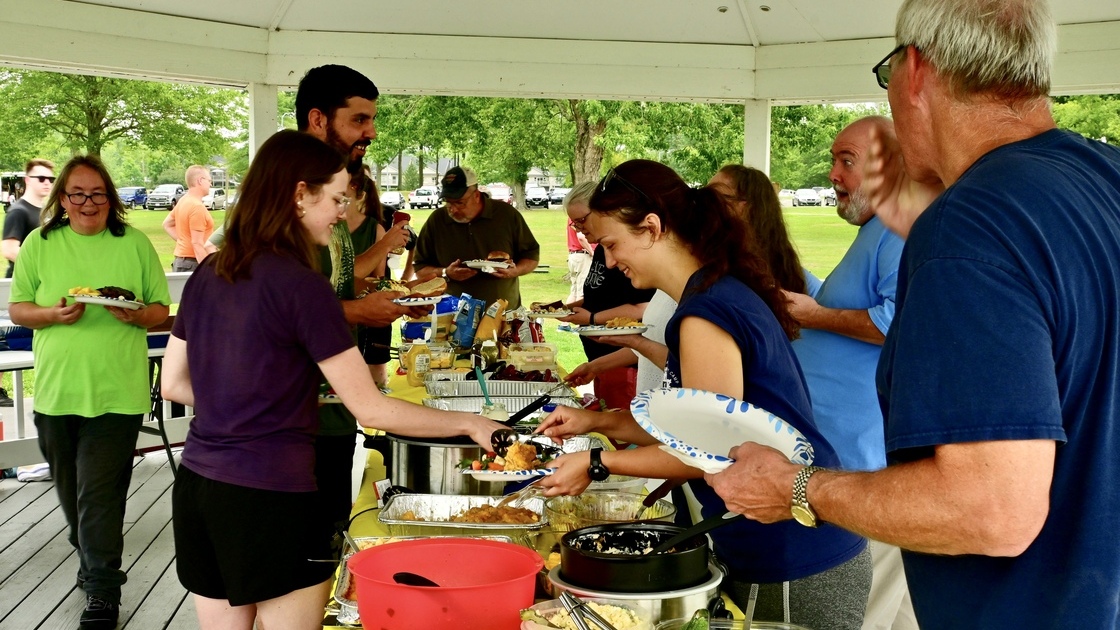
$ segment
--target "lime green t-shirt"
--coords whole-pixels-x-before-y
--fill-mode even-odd
[[[34,331],[32,347],[35,358],[35,381],[34,411],[44,414],[95,417],[108,413],[143,414],[150,410],[146,329],[118,321],[102,306],[87,304],[83,316],[72,325],[53,325]],[[107,230],[92,236],[79,235],[67,225],[50,232],[47,239],[41,238],[41,228],[31,232],[21,245],[10,293],[10,302],[32,302],[43,307],[57,304],[72,288],[114,286],[132,291],[140,302],[170,305],[171,301],[166,278],[155,249],[143,232],[127,226],[124,236],[116,237]]]

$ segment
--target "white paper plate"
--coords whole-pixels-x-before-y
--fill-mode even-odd
[[[561,318],[573,314],[573,311],[567,310],[559,310],[555,311],[528,311],[528,316],[536,318]]]
[[[499,262],[483,260],[472,260],[464,263],[465,266],[472,269],[480,270],[486,273],[493,273],[493,271],[500,268],[503,269],[514,266],[510,263],[506,262]]]
[[[411,297],[394,299],[393,302],[399,305],[410,306],[416,306],[433,305],[443,300],[447,295],[442,293],[441,295],[428,297]]]
[[[785,420],[763,409],[724,395],[690,388],[668,388],[641,392],[631,401],[631,411],[638,424],[654,438],[681,456],[682,461],[708,472],[717,472],[734,462],[725,456],[731,447],[750,441],[778,449],[794,463],[808,465],[815,459],[813,447],[804,435]]]
[[[616,336],[641,334],[648,331],[649,325],[622,327],[611,327],[600,325],[594,326],[582,326],[575,329],[576,333],[582,336]]]
[[[321,395],[317,398],[320,404],[342,404],[343,401],[341,399],[337,394],[329,394],[325,395]]]
[[[517,481],[551,475],[557,469],[549,468],[514,471],[476,471],[469,469],[462,470],[462,474],[468,474],[478,481],[503,482]]]
[[[99,296],[79,295],[70,295],[76,302],[106,306],[112,306],[128,310],[136,310],[141,308],[145,305],[140,302]]]

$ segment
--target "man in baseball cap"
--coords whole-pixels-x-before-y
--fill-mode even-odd
[[[539,259],[540,247],[521,214],[509,204],[495,200],[479,190],[477,177],[472,169],[456,165],[447,171],[441,181],[444,206],[434,211],[422,228],[417,241],[415,260],[417,278],[425,279],[443,275],[448,281],[448,294],[460,295],[464,292],[489,304],[501,297],[508,302],[508,308],[516,308],[521,302],[518,277],[536,269]],[[510,262],[487,267],[481,271],[464,265],[469,261],[487,260],[500,253],[507,254]]]

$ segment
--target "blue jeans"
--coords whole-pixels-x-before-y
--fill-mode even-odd
[[[40,447],[49,464],[61,507],[69,526],[69,541],[77,551],[80,561],[79,578],[85,580],[85,592],[116,604],[120,604],[121,588],[128,576],[122,570],[123,524],[137,438],[143,415],[107,414],[92,418],[73,415],[53,416],[36,412],[34,416]]]

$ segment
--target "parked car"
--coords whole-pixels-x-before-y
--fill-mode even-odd
[[[564,188],[558,187],[552,189],[549,193],[549,204],[558,205],[562,204],[564,199],[571,190],[571,188]]]
[[[390,207],[396,210],[401,210],[404,205],[404,200],[401,192],[397,191],[386,191],[381,193],[381,203]]]
[[[515,200],[513,199],[512,190],[508,185],[499,182],[486,185],[484,192],[488,193],[492,199],[505,202],[515,206]]]
[[[126,207],[132,208],[138,206],[146,209],[148,195],[145,187],[123,187],[118,190],[119,197]]]
[[[228,200],[224,189],[211,187],[208,194],[204,196],[202,201],[208,210],[226,210],[228,205]]]
[[[527,208],[538,207],[547,208],[549,203],[549,196],[547,191],[541,187],[527,187],[525,193],[525,202]]]
[[[185,193],[184,185],[176,184],[160,184],[148,195],[147,208],[151,210],[162,208],[171,209]]]
[[[439,204],[439,194],[436,188],[432,187],[422,187],[413,191],[410,196],[408,203],[410,208],[436,208]]]
[[[837,203],[835,191],[833,188],[813,187],[813,190],[817,192],[822,201],[822,205],[835,206]]]
[[[806,188],[796,190],[793,199],[793,206],[803,206],[810,205],[821,206],[822,202],[821,198],[814,189]]]

